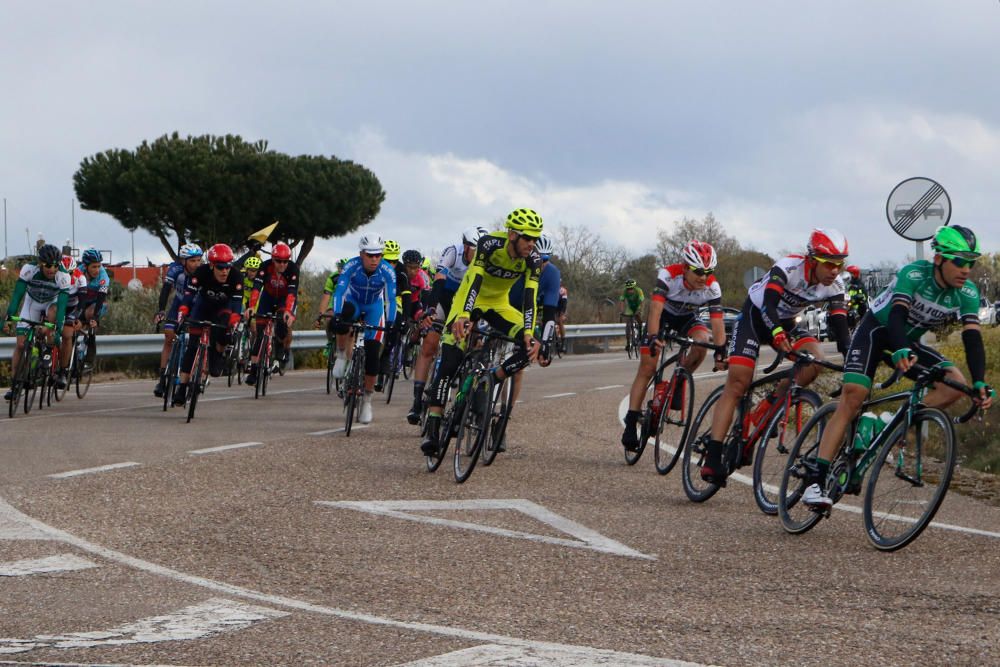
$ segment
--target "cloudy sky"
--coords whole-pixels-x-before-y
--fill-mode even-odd
[[[1000,4],[997,0],[679,1],[496,0],[315,2],[141,1],[48,2],[3,0],[0,11],[0,195],[7,200],[8,251],[21,254],[38,233],[58,242],[71,235],[72,176],[82,158],[112,147],[129,148],[164,134],[241,134],[246,140],[267,139],[272,149],[289,154],[325,154],[358,161],[376,172],[388,195],[372,229],[410,246],[441,248],[470,224],[494,222],[513,207],[533,206],[549,225],[585,226],[636,254],[652,249],[657,229],[670,229],[675,220],[713,213],[730,233],[771,254],[803,245],[811,226],[836,226],[849,237],[853,260],[864,266],[913,254],[914,244],[895,236],[885,218],[886,199],[894,184],[913,175],[940,181],[951,197],[954,222],[977,230],[987,250],[999,251],[1000,97]],[[130,236],[110,216],[76,209],[76,244],[112,248],[115,260],[130,258]],[[355,236],[319,242],[309,262],[318,267],[355,250]],[[166,258],[159,242],[142,232],[135,234],[136,258]]]

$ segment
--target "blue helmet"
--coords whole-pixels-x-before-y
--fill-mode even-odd
[[[203,250],[199,245],[192,243],[188,243],[181,247],[178,254],[181,259],[184,260],[203,256]]]
[[[83,251],[81,257],[81,261],[85,266],[93,263],[103,263],[103,257],[101,252],[95,248],[90,247]]]

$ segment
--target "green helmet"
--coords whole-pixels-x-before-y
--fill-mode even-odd
[[[631,289],[637,287],[637,282],[633,279],[627,279],[624,284],[625,289]]]
[[[945,257],[952,258],[958,257],[968,259],[977,259],[981,254],[979,243],[974,233],[968,227],[956,226],[940,226],[935,234],[931,244],[932,249],[937,253]]]

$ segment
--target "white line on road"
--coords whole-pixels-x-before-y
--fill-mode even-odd
[[[306,435],[318,436],[331,434],[334,433],[344,432],[346,427],[339,427],[341,428],[323,430],[319,431],[312,432],[308,432]],[[367,428],[368,425],[356,424],[352,425],[352,429],[360,429]]]
[[[187,453],[194,455],[198,455],[207,454],[241,448],[244,448],[262,445],[262,442],[245,442],[195,450],[191,450]]]
[[[561,393],[550,395],[543,396],[542,398],[545,399],[564,397],[571,396],[575,396],[577,392],[564,392],[566,393]]]
[[[62,555],[33,559],[28,559],[4,563],[0,563],[0,576],[25,576],[37,574],[74,571],[99,567],[94,563],[84,558],[71,554],[62,554]]]
[[[124,468],[139,466],[142,464],[136,462],[125,462],[96,467],[76,470],[53,474],[48,475],[49,478],[60,479],[73,477],[88,474],[102,472]]]
[[[592,389],[589,391],[600,391],[604,390],[620,388],[624,388],[625,385],[621,384],[617,384],[615,385],[610,385],[598,387]]]

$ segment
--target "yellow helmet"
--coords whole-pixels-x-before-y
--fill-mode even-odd
[[[391,262],[396,261],[399,259],[401,252],[401,246],[395,240],[384,240],[383,258]]]
[[[262,264],[260,258],[256,256],[249,256],[244,262],[243,267],[244,269],[259,270]]]
[[[507,229],[515,231],[525,236],[534,237],[538,237],[542,234],[543,224],[542,219],[534,210],[525,208],[520,208],[513,211],[508,215],[505,225]]]

